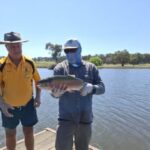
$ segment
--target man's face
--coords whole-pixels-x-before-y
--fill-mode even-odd
[[[22,56],[22,43],[12,43],[14,44],[10,43],[12,44],[6,44],[6,47],[8,51],[9,56],[13,59],[20,59]]]

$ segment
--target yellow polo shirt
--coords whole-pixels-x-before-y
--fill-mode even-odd
[[[33,94],[33,81],[34,79],[35,83],[39,81],[41,79],[37,70],[34,65],[34,71],[33,73],[33,68],[29,61],[32,62],[33,64],[33,61],[23,56],[21,61],[17,67],[16,66],[9,58],[10,57],[7,57],[0,59],[0,66],[5,60],[6,62],[2,72],[1,70],[0,73],[0,93],[5,101],[7,103],[13,106],[22,106],[28,103],[28,102],[31,98]],[[26,61],[27,59],[28,61]]]

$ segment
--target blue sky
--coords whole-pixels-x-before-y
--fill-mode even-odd
[[[85,55],[103,54],[112,53],[119,50],[127,49],[131,53],[139,52],[142,53],[150,53],[150,0],[41,0],[4,0],[0,0],[0,40],[3,40],[3,34],[7,32],[14,31],[21,33],[23,39],[28,39],[30,42],[23,44],[23,53],[28,56],[32,57],[45,56],[49,56],[48,51],[45,50],[45,43],[50,42],[54,44],[64,44],[65,41],[70,38],[77,38],[81,42],[82,48],[82,54]],[[3,45],[0,45],[0,56],[7,55],[7,51]]]

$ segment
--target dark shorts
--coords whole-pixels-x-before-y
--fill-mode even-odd
[[[15,109],[13,110],[9,110],[9,112],[13,114],[13,117],[12,118],[8,117],[6,117],[2,112],[2,126],[6,128],[13,129],[17,127],[20,122],[21,122],[22,126],[27,127],[31,127],[37,123],[38,121],[36,109],[34,106],[34,99],[31,99],[27,104],[26,106],[19,107],[15,107]]]

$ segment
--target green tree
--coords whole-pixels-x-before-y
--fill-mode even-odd
[[[130,63],[133,65],[140,63],[139,62],[138,58],[136,54],[130,54]]]
[[[106,59],[104,54],[100,54],[99,56],[104,64],[105,62],[106,64]]]
[[[144,63],[150,63],[150,54],[143,54],[143,59]]]
[[[130,59],[130,55],[128,51],[126,49],[124,50],[115,52],[115,59],[116,63],[121,63],[121,64],[123,68],[126,63],[129,63]]]
[[[54,44],[53,44],[49,42],[50,43],[46,43],[45,48],[47,51],[48,49],[50,53],[52,58],[54,59],[57,64],[59,58],[60,58],[62,50],[62,45]]]
[[[134,65],[136,64],[143,63],[144,63],[144,59],[143,61],[144,56],[143,55],[139,53],[134,53],[136,54],[130,54],[130,63]]]
[[[88,61],[90,59],[91,55],[90,54],[86,56],[81,57],[86,61]]]
[[[110,54],[106,54],[105,61],[106,64],[113,64],[111,63],[116,64],[117,63],[115,58],[115,54],[108,53]]]
[[[97,66],[101,66],[103,63],[101,58],[97,56],[94,56],[89,59],[90,62],[95,64]]]

